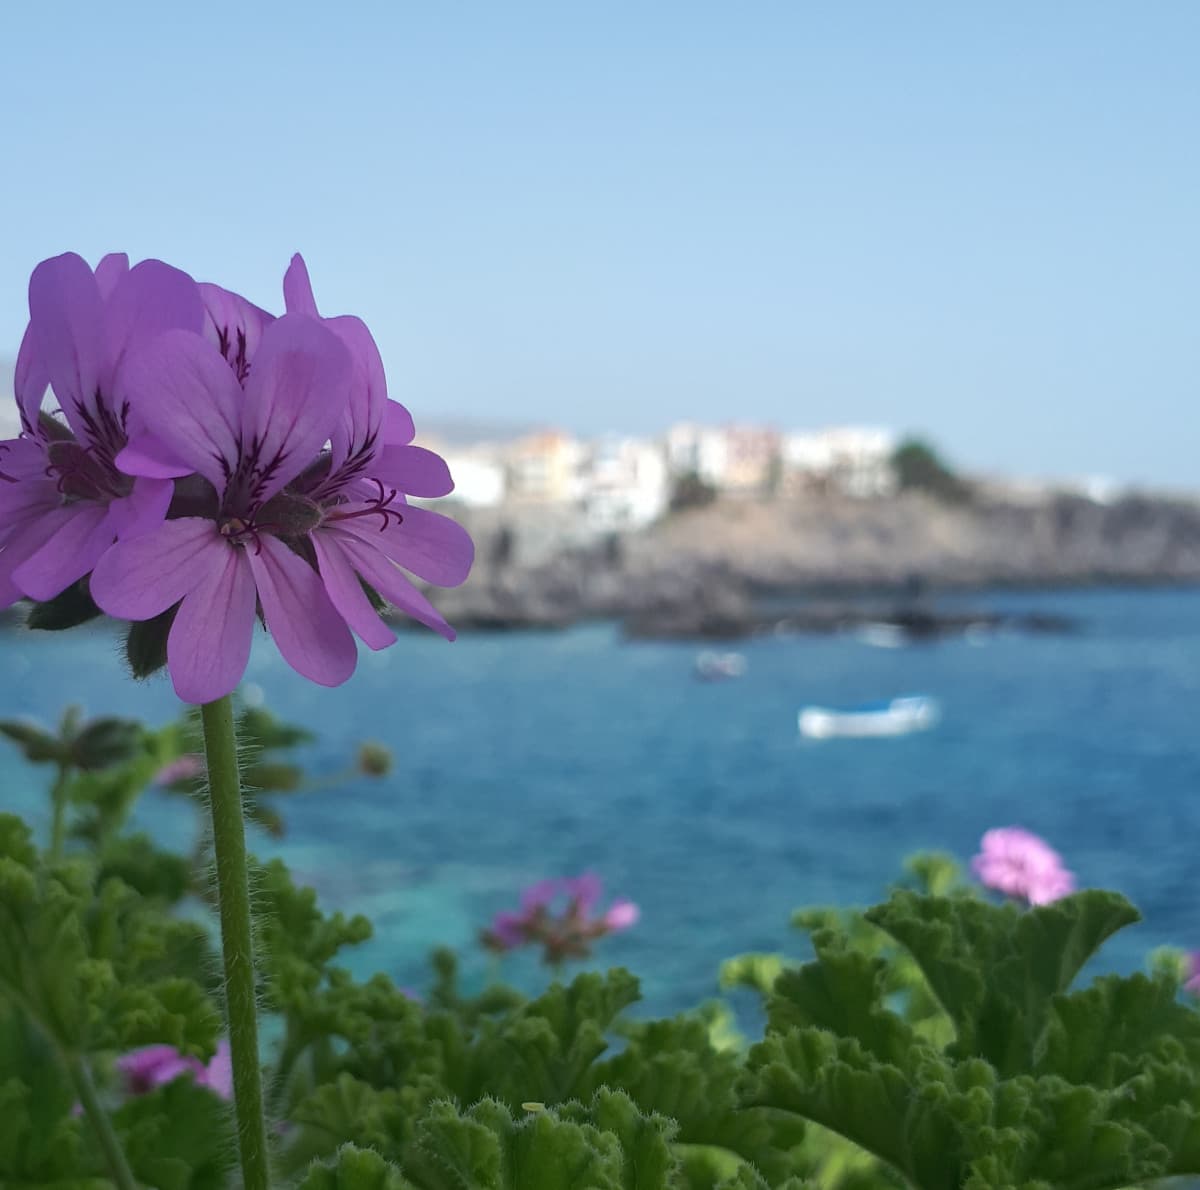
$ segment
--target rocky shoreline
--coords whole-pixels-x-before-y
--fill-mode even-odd
[[[1043,617],[1007,617],[938,607],[936,593],[1002,587],[1057,587],[1111,584],[1200,584],[1200,502],[1134,496],[1105,505],[1071,495],[1033,502],[992,500],[952,506],[908,493],[896,499],[867,501],[821,496],[758,502],[727,502],[675,515],[641,533],[600,540],[574,540],[560,525],[549,531],[534,509],[475,512],[457,510],[479,545],[476,568],[469,582],[459,590],[429,592],[442,611],[461,631],[559,628],[590,619],[619,620],[629,636],[728,639],[769,631],[840,632],[882,623],[915,640],[988,627],[1027,631],[1067,631],[1073,625]]]

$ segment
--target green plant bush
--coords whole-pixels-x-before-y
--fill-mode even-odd
[[[798,1190],[803,1186],[1102,1190],[1200,1173],[1200,1015],[1181,997],[1179,964],[1160,956],[1150,974],[1107,975],[1078,987],[1080,972],[1111,935],[1138,919],[1121,895],[1091,889],[1030,910],[986,901],[960,882],[948,857],[921,856],[886,901],[864,912],[815,908],[795,915],[812,956],[741,955],[720,971],[722,986],[754,988],[763,1006],[761,1037],[742,1039],[719,1003],[662,1021],[635,1018],[639,981],[625,970],[585,971],[530,998],[509,987],[462,988],[453,955],[439,952],[422,1002],[382,975],[357,980],[342,963],[344,953],[371,936],[366,919],[326,913],[278,860],[258,867],[259,1000],[272,1028],[264,1075],[273,1128],[275,1185],[319,1190]],[[71,716],[58,735],[24,725],[0,725],[30,759],[53,765],[60,846],[39,847],[20,818],[0,815],[0,1186],[18,1190],[110,1187],[102,1133],[78,1105],[91,1091],[138,1184],[168,1190],[233,1190],[236,1166],[229,1104],[188,1075],[136,1094],[116,1063],[130,1049],[160,1043],[205,1063],[218,1051],[221,989],[212,931],[203,921],[206,848],[178,856],[127,830],[131,806],[159,772],[191,750],[189,722],[155,732],[106,720],[91,730]],[[262,773],[279,775],[281,793],[309,781],[288,752],[307,737],[259,710],[243,722]],[[258,822],[281,831],[266,783]]]

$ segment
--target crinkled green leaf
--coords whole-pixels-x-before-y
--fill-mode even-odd
[[[556,1112],[559,1118],[592,1125],[601,1132],[615,1136],[620,1146],[622,1159],[621,1190],[660,1190],[669,1185],[678,1163],[669,1143],[676,1130],[673,1122],[658,1114],[645,1115],[626,1093],[602,1089],[596,1093],[587,1109],[576,1103],[566,1104]]]
[[[299,1190],[411,1190],[411,1184],[404,1179],[397,1168],[387,1162],[376,1152],[359,1148],[352,1144],[344,1144],[334,1157],[324,1163],[314,1165],[300,1184]]]
[[[229,1106],[212,1091],[180,1077],[153,1092],[130,1099],[113,1114],[113,1123],[136,1179],[159,1190],[226,1190],[236,1153],[232,1113]]]
[[[714,1048],[704,1021],[683,1017],[637,1025],[628,1031],[629,1043],[620,1054],[594,1066],[590,1076],[594,1086],[618,1087],[627,1092],[643,1111],[652,1111],[677,1123],[676,1143],[692,1151],[688,1162],[693,1166],[706,1165],[715,1178],[729,1172],[742,1162],[749,1162],[771,1177],[780,1178],[796,1169],[791,1153],[804,1137],[804,1123],[790,1114],[756,1106],[745,1107],[738,1101],[737,1086],[742,1067],[740,1054]]]
[[[1012,905],[997,906],[967,898],[925,898],[903,891],[866,914],[867,920],[889,933],[912,953],[942,1006],[954,1021],[957,1034],[955,1053],[986,1057],[1003,1074],[1015,1074],[1032,1069],[1034,1051],[1045,1026],[1052,997],[1067,990],[1084,964],[1111,934],[1140,919],[1135,909],[1120,895],[1091,890],[1022,912]]]
[[[93,867],[82,860],[44,865],[23,823],[11,815],[0,815],[0,994],[24,1010],[65,1052],[77,1054],[127,1043],[131,1038],[180,1044],[194,1051],[212,1053],[220,1017],[199,986],[180,975],[181,958],[194,956],[201,934],[197,925],[173,919],[114,878],[97,885]]]
[[[722,988],[747,987],[757,992],[764,998],[770,995],[779,976],[789,965],[782,955],[768,953],[746,953],[725,961],[719,969],[719,983]]]
[[[76,1097],[70,1079],[43,1033],[33,1027],[25,1014],[5,1004],[0,996],[0,1185],[49,1184],[79,1178],[82,1182],[101,1171],[92,1154],[80,1120],[70,1113]]]
[[[450,1104],[435,1104],[417,1126],[417,1143],[404,1172],[422,1190],[592,1190],[623,1190],[623,1156],[618,1138],[591,1127],[561,1120],[549,1111],[532,1111],[515,1120],[506,1106],[493,1100],[484,1100],[462,1115]]]

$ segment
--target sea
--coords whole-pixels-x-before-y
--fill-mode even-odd
[[[476,938],[495,911],[515,907],[522,887],[545,877],[598,873],[610,897],[631,898],[642,910],[636,927],[600,941],[590,966],[626,965],[642,978],[645,1014],[671,1014],[715,997],[721,960],[750,950],[805,955],[805,939],[788,925],[794,908],[817,905],[868,905],[884,897],[911,853],[936,848],[967,864],[987,828],[1021,824],[1051,841],[1082,885],[1118,889],[1140,906],[1145,922],[1111,940],[1100,963],[1109,970],[1139,970],[1156,946],[1200,947],[1200,591],[1187,589],[974,592],[941,605],[1070,617],[1077,630],[1060,634],[999,633],[884,649],[846,636],[767,636],[737,645],[748,665],[741,679],[707,684],[694,678],[694,643],[626,641],[614,625],[594,624],[554,633],[465,634],[454,645],[414,631],[378,655],[363,650],[356,676],[340,690],[320,689],[293,674],[266,640],[257,641],[247,677],[251,697],[318,735],[300,754],[318,787],[277,800],[288,827],[282,841],[252,834],[256,853],[282,856],[328,908],[369,915],[374,938],[345,958],[357,973],[386,972],[418,993],[429,978],[428,953],[438,945],[458,951],[468,987],[497,974]],[[67,703],[162,724],[180,711],[164,677],[138,683],[124,675],[118,638],[109,627],[91,626],[61,634],[0,633],[0,715],[54,721]],[[797,710],[806,705],[844,706],[909,694],[934,696],[943,712],[934,729],[900,738],[806,740],[797,731]],[[0,803],[45,828],[47,771],[29,765],[0,739]],[[197,819],[180,800],[150,792],[138,807],[136,825],[179,847],[190,846]],[[385,779],[343,775],[363,740],[384,742],[394,753],[395,767]],[[506,957],[499,975],[533,991],[551,977],[530,954]]]

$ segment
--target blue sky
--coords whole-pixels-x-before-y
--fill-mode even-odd
[[[280,278],[292,251],[304,250],[323,310],[364,315],[380,340],[392,390],[421,419],[453,414],[564,425],[584,432],[656,429],[675,419],[756,419],[791,427],[862,421],[925,431],[965,465],[1038,474],[1105,474],[1132,481],[1200,487],[1200,75],[1200,5],[1188,0],[948,2],[496,3],[65,3],[3,5],[0,116],[7,166],[0,207],[0,355],[13,355],[25,320],[25,278],[38,259],[67,249],[159,257],[277,308]]]

